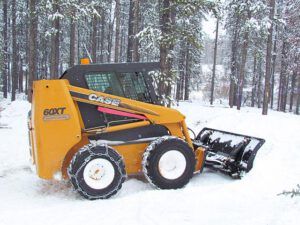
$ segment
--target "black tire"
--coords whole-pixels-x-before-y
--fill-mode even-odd
[[[72,159],[68,168],[68,174],[71,182],[74,188],[79,194],[85,198],[90,200],[101,199],[105,199],[109,198],[117,193],[121,189],[122,185],[126,178],[125,166],[122,158],[115,150],[110,147],[106,145],[98,145],[93,143],[87,145],[83,147],[76,153]],[[112,176],[111,182],[106,187],[102,188],[95,188],[89,185],[84,174],[85,169],[88,164],[95,159],[99,159],[107,163],[114,172]],[[102,169],[97,169],[94,175],[96,175]],[[106,174],[104,169],[104,175],[100,177],[100,179]],[[95,180],[98,178],[89,177]]]
[[[176,137],[170,136],[165,136],[157,139],[150,143],[150,144],[146,149],[143,155],[143,159],[142,163],[143,169],[144,174],[149,182],[158,188],[163,189],[176,189],[184,187],[189,181],[193,175],[195,168],[196,159],[195,161],[195,155],[193,151],[185,141]],[[185,168],[181,175],[174,179],[169,179],[163,176],[159,168],[159,163],[162,156],[166,153],[173,150],[180,152],[184,156],[185,162]]]

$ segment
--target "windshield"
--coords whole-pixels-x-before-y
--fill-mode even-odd
[[[142,72],[125,72],[121,73],[109,72],[95,72],[84,75],[89,89],[110,94],[127,98],[144,102],[152,102],[145,80],[144,76]]]

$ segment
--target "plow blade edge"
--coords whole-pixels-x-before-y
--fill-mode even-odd
[[[241,178],[242,174],[249,172],[252,168],[255,157],[260,147],[264,144],[265,140],[260,138],[239,134],[229,132],[210,128],[203,128],[197,136],[194,142],[195,148],[200,146],[206,148],[206,153],[205,166],[222,172],[229,175],[234,178]]]

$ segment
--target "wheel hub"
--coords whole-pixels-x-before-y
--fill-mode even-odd
[[[111,184],[114,178],[115,174],[114,168],[112,164],[107,160],[102,158],[96,158],[98,159],[94,159],[87,163],[87,164],[84,169],[83,174],[84,180],[87,185],[94,189],[101,189],[105,188]]]
[[[168,151],[162,155],[159,161],[159,166],[158,164],[159,171],[162,176],[167,179],[173,180],[178,178],[184,173],[186,166],[186,160],[183,154],[180,152],[176,150],[171,150],[169,151]]]
[[[88,172],[89,172],[89,176],[90,178],[95,180],[99,180],[105,175],[105,171],[102,165],[101,164],[97,164],[93,166]]]

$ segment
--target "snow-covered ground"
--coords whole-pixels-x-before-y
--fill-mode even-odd
[[[206,170],[201,174],[196,175],[184,189],[178,190],[156,190],[149,184],[140,180],[130,179],[125,182],[119,194],[113,198],[108,200],[88,201],[81,198],[71,190],[70,186],[67,182],[45,181],[38,178],[30,169],[28,160],[29,156],[26,118],[30,105],[23,100],[10,103],[0,103],[0,225],[20,224],[24,225],[83,224],[123,225],[148,224],[162,225],[171,224],[233,224],[254,225],[299,224],[300,218],[300,198],[291,198],[284,196],[277,196],[281,191],[293,189],[300,180],[300,116],[271,111],[268,116],[261,116],[261,110],[246,108],[239,111],[220,106],[216,107],[205,106],[200,103],[181,103],[179,108],[187,117],[187,124],[197,132],[206,126],[250,135],[265,138],[266,142],[257,155],[253,169],[241,180],[233,180],[223,175]]]

